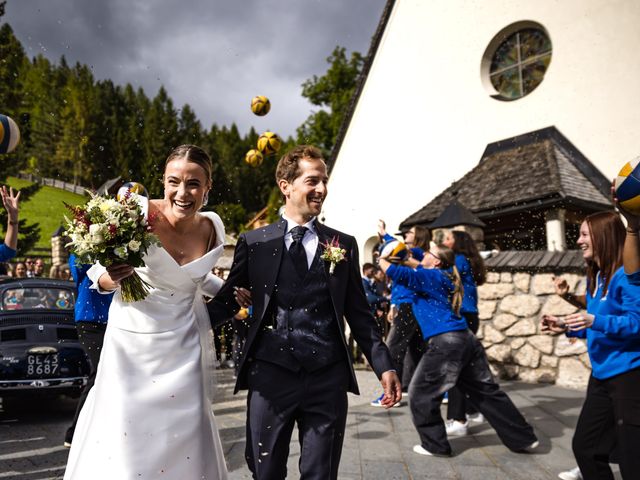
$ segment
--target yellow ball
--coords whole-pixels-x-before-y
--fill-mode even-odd
[[[253,149],[251,149],[246,153],[245,158],[246,163],[253,167],[256,167],[262,164],[264,158],[262,154],[259,150]]]
[[[0,154],[10,153],[16,148],[20,140],[20,132],[17,125],[13,119],[5,115],[0,114]]]
[[[120,201],[125,198],[128,192],[136,194],[140,196],[149,197],[148,193],[145,187],[141,183],[137,182],[125,182],[119,189],[116,195],[116,200]]]
[[[254,114],[259,116],[263,116],[269,113],[271,105],[269,99],[264,96],[260,95],[254,97],[251,102],[251,109]]]
[[[257,148],[265,155],[271,155],[277,153],[281,147],[282,141],[280,137],[275,133],[268,131],[261,134],[257,142]]]

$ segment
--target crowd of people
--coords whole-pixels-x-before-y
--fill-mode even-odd
[[[46,269],[46,264],[42,257],[27,257],[23,260],[12,262],[0,262],[0,278],[4,277],[15,278],[49,278],[72,281],[71,267],[67,264],[57,264],[51,265],[47,274],[45,273]]]
[[[470,424],[487,421],[510,450],[520,453],[535,452],[539,444],[535,431],[493,377],[484,348],[478,338],[478,288],[486,279],[486,269],[473,237],[461,230],[445,230],[433,242],[430,231],[417,225],[402,234],[409,253],[403,258],[378,253],[373,263],[365,263],[360,274],[356,239],[316,221],[327,193],[327,167],[318,148],[302,145],[285,154],[278,163],[275,179],[286,203],[279,221],[240,235],[229,275],[213,268],[222,251],[225,229],[218,215],[200,210],[210,190],[212,166],[208,155],[195,145],[184,145],[175,149],[164,164],[164,198],[140,201],[160,221],[153,227],[162,244],[149,250],[143,267],[134,268],[126,264],[85,266],[71,271],[86,309],[76,309],[80,338],[91,352],[94,370],[65,441],[71,448],[65,479],[151,477],[161,472],[164,478],[227,478],[225,460],[212,409],[212,369],[223,361],[236,369],[236,390],[248,389],[245,459],[255,479],[285,479],[292,431],[297,424],[301,446],[300,471],[303,478],[336,479],[346,424],[347,392],[359,393],[353,362],[363,356],[381,382],[382,394],[370,404],[387,408],[401,406],[405,394],[419,441],[412,451],[421,456],[452,456],[450,437],[470,434]],[[612,479],[610,463],[619,463],[623,479],[635,478],[640,468],[640,217],[621,210],[627,225],[614,210],[586,216],[577,241],[586,265],[586,295],[574,295],[563,278],[556,278],[556,293],[581,310],[568,316],[543,315],[539,322],[544,333],[586,339],[592,372],[572,444],[577,467],[558,476],[564,480]],[[16,255],[19,195],[2,188],[2,198],[9,220],[1,261]],[[148,299],[126,303],[120,295],[120,283],[135,272],[152,287]],[[20,277],[45,268],[33,260],[15,265]],[[380,243],[394,240],[382,220],[377,227]],[[447,418],[443,420],[440,407],[448,396]],[[211,328],[219,340],[213,348]]]

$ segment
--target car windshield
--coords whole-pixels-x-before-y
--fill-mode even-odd
[[[75,299],[74,292],[70,289],[51,287],[28,287],[26,288],[6,289],[2,295],[1,310],[32,309],[44,308],[48,309],[71,310],[74,308]]]

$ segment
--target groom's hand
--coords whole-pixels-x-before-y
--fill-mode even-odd
[[[390,370],[383,373],[381,379],[381,383],[384,390],[384,395],[381,404],[386,408],[390,408],[402,399],[402,390],[400,381],[395,371]]]

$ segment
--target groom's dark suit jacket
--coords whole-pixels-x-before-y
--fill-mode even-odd
[[[247,336],[241,357],[235,392],[247,388],[247,370],[260,341],[267,337],[260,333],[272,319],[269,312],[284,254],[288,255],[284,241],[288,221],[282,219],[278,222],[242,234],[237,243],[232,267],[224,286],[212,301],[207,304],[212,323],[216,326],[235,314],[239,308],[233,296],[233,286],[249,288],[252,295],[253,312],[251,317]],[[338,348],[344,351],[350,374],[349,391],[359,393],[350,352],[344,336],[344,318],[348,323],[354,337],[379,378],[383,372],[394,369],[389,352],[382,339],[366,299],[360,275],[357,243],[353,237],[328,227],[316,221],[315,228],[319,238],[319,246],[337,237],[341,247],[346,250],[345,260],[337,264],[333,273],[329,274],[329,263],[322,260],[324,272],[339,333],[333,337],[339,343]]]

